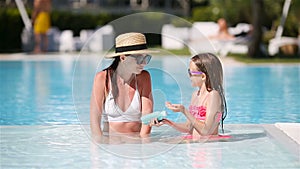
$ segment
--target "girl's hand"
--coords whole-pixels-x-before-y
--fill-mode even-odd
[[[184,112],[185,108],[183,105],[179,104],[173,104],[169,102],[165,102],[167,103],[165,104],[167,108],[173,111],[174,112]]]

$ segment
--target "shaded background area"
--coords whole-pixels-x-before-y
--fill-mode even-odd
[[[165,0],[78,0],[52,0],[52,9],[51,18],[52,26],[56,27],[60,30],[72,30],[77,37],[81,29],[96,29],[120,17],[139,12],[162,12],[175,15],[183,18],[191,22],[202,21],[212,21],[216,22],[221,17],[225,18],[228,22],[228,26],[234,26],[239,23],[253,23],[253,14],[256,11],[251,9],[255,0]],[[21,34],[24,27],[20,14],[16,6],[15,1],[11,0],[0,0],[0,7],[0,35],[1,39],[0,44],[0,53],[22,52]],[[262,43],[267,44],[271,38],[274,38],[276,30],[280,22],[284,0],[279,0],[275,1],[269,0],[263,0],[263,10],[259,12],[261,13],[263,34]],[[297,37],[299,35],[300,19],[300,1],[294,0],[291,3],[290,10],[285,23],[284,28],[283,36]],[[161,36],[148,36],[149,44],[153,46],[157,46],[161,45]],[[31,16],[33,5],[33,0],[23,0],[28,14]],[[155,15],[148,19],[157,23],[156,27],[161,29],[162,25],[160,16]],[[186,26],[179,21],[173,20],[168,21],[177,27]],[[147,19],[142,21],[137,19],[135,24],[140,24],[147,23]],[[125,25],[129,28],[135,25]],[[119,33],[116,28],[116,35]]]

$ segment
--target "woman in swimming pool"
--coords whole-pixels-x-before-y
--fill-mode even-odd
[[[179,104],[173,104],[169,102],[166,102],[166,107],[175,112],[180,112],[184,114],[187,119],[187,123],[176,123],[167,119],[165,119],[159,123],[158,123],[156,119],[151,122],[150,126],[159,126],[163,124],[167,124],[178,130],[182,132],[189,133],[193,138],[197,138],[200,136],[214,135],[218,135],[218,126],[221,121],[223,131],[223,121],[225,118],[227,113],[226,102],[224,95],[223,82],[223,74],[221,62],[219,60],[214,54],[208,53],[204,53],[193,56],[190,61],[188,72],[193,87],[198,87],[198,90],[192,94],[191,103],[188,110],[183,105]]]
[[[140,33],[136,33],[132,32],[119,35],[116,39],[116,46],[114,54],[106,56],[108,58],[113,58],[114,60],[110,66],[102,71],[97,73],[94,79],[93,87],[90,105],[90,125],[93,138],[98,142],[102,142],[104,137],[102,137],[104,133],[108,133],[110,135],[130,135],[144,138],[148,136],[151,130],[151,127],[147,125],[143,125],[140,120],[141,116],[153,112],[153,103],[150,73],[143,69],[144,67],[150,60],[152,56],[147,54],[157,52],[155,51],[147,49],[145,36]],[[103,127],[101,127],[101,122],[103,121]]]

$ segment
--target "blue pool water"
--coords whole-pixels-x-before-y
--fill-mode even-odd
[[[225,65],[225,86],[228,105],[228,116],[225,122],[225,134],[232,135],[231,139],[212,142],[202,142],[186,144],[176,141],[182,134],[168,126],[153,128],[151,134],[151,142],[144,144],[96,144],[91,141],[89,125],[89,100],[94,74],[110,63],[93,58],[82,59],[77,63],[73,57],[67,55],[56,59],[52,56],[45,61],[27,58],[23,61],[0,61],[0,135],[0,168],[56,168],[60,169],[69,168],[172,168],[247,168],[251,169],[264,168],[288,168],[295,169],[300,167],[299,153],[296,149],[300,147],[271,124],[263,123],[288,122],[300,122],[299,111],[299,87],[300,65],[246,66],[231,66]],[[178,102],[188,105],[191,92],[196,89],[191,88],[186,72],[188,58],[180,58],[163,57],[154,58],[146,68],[152,74],[153,94],[155,102],[155,110],[165,110],[164,101]],[[168,118],[178,121],[186,120],[179,114],[169,112]]]
[[[88,123],[88,111],[90,93],[94,76],[96,72],[102,69],[108,62],[102,61],[102,65],[89,61],[75,62],[73,59],[61,61],[0,61],[0,76],[1,82],[0,93],[1,111],[0,125],[30,125],[53,124],[71,124]],[[228,109],[228,116],[224,123],[233,124],[259,124],[281,122],[300,122],[300,65],[294,65],[246,66],[228,66],[224,65],[225,83],[225,87]],[[162,58],[154,58],[146,68],[152,74],[153,92],[155,105],[154,110],[165,110],[164,102],[169,101],[183,104],[188,106],[191,92],[196,89],[190,86],[190,81],[186,72],[188,62],[188,58],[175,58],[166,57]],[[169,113],[169,118],[179,121],[185,120],[179,114]]]

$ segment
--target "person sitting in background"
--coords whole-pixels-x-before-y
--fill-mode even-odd
[[[210,36],[209,39],[224,40],[234,40],[235,38],[235,36],[234,36],[229,33],[227,23],[225,19],[224,18],[220,18],[219,20],[218,18],[217,24],[218,22],[219,29],[218,34],[213,36]]]
[[[35,42],[34,49],[34,53],[40,53],[48,50],[48,41],[47,34],[46,34],[49,29],[51,25],[50,18],[51,4],[51,0],[35,0],[34,3],[34,8],[32,14],[32,19],[34,30],[34,36]]]

